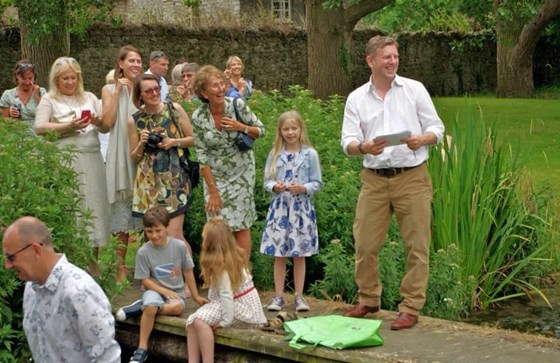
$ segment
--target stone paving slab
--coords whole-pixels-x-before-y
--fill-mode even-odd
[[[300,351],[290,348],[281,331],[264,331],[257,329],[244,330],[238,329],[219,329],[215,331],[216,343],[224,346],[268,356],[272,360],[310,362],[399,362],[413,363],[428,362],[490,362],[494,363],[529,362],[560,362],[560,340],[499,329],[495,329],[425,317],[420,317],[419,323],[412,329],[400,331],[391,331],[389,326],[397,313],[383,310],[378,313],[366,315],[366,318],[382,319],[383,323],[380,333],[386,343],[382,346],[372,348],[335,350],[319,347]],[[195,310],[197,306],[192,300],[188,300],[186,310],[180,317],[161,317],[157,319],[156,329],[167,334],[167,338],[156,335],[155,339],[169,339],[167,343],[154,344],[167,352],[169,361],[185,361],[187,352],[184,325],[187,316]],[[301,313],[300,317],[328,314],[342,314],[346,305],[339,303],[308,298],[312,310],[307,313]],[[124,296],[117,298],[114,304],[115,311],[119,305],[133,301],[141,295],[140,289],[136,286],[126,291]],[[131,320],[127,329],[127,338],[118,338],[121,343],[135,344],[138,320]],[[266,304],[271,294],[261,294],[261,300]],[[284,311],[293,312],[293,304],[285,306]],[[276,313],[266,312],[268,319],[274,318]],[[117,328],[122,327],[124,323],[119,323]],[[287,302],[293,301],[289,296]]]

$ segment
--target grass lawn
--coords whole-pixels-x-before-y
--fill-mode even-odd
[[[463,97],[433,98],[433,101],[450,134],[453,125],[453,120],[458,116],[459,126],[463,120],[465,108],[469,107],[481,116],[488,127],[495,123],[499,141],[511,144],[514,148],[519,145],[520,154],[527,169],[534,181],[537,188],[549,186],[556,196],[560,196],[560,133],[560,99],[497,99],[493,97],[474,97],[467,99]]]

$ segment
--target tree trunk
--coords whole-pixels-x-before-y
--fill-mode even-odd
[[[340,26],[343,13],[341,9],[329,11],[323,11],[322,6],[323,0],[306,0],[306,10],[308,61],[308,88],[314,91],[315,96],[319,98],[326,98],[333,94],[346,95],[350,89],[351,82],[346,55],[343,31]]]
[[[497,96],[504,98],[518,98],[531,97],[534,92],[533,67],[533,54],[541,32],[556,16],[560,15],[560,0],[545,0],[536,14],[522,25],[519,19],[505,21],[497,16],[496,34],[498,39],[497,44]],[[495,14],[499,14],[499,6],[505,6],[501,0],[494,0]]]
[[[308,58],[308,88],[313,91],[316,97],[324,99],[333,94],[346,95],[351,91],[353,71],[352,67],[354,54],[351,53],[352,33],[355,26],[362,17],[381,8],[395,0],[362,0],[353,5],[346,7],[340,7],[335,10],[323,10],[322,5],[324,0],[306,0],[306,19]],[[365,63],[365,53],[363,57]]]
[[[48,80],[51,67],[55,60],[61,56],[67,56],[70,51],[70,40],[69,33],[65,26],[61,26],[59,30],[51,34],[42,36],[36,44],[32,44],[28,38],[28,29],[26,24],[23,20],[20,25],[20,41],[23,59],[29,59],[34,64],[37,74],[36,83],[45,88],[49,88]],[[25,11],[20,8],[19,13],[20,17],[25,16]]]

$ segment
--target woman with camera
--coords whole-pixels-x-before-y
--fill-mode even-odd
[[[250,228],[256,218],[254,198],[255,174],[255,163],[253,150],[242,151],[236,142],[239,136],[246,136],[254,139],[264,134],[265,130],[264,125],[242,100],[226,97],[226,80],[224,74],[214,66],[207,65],[201,68],[194,77],[193,86],[194,91],[203,104],[193,113],[193,123],[195,127],[195,144],[205,186],[204,190],[207,218],[220,215],[227,221],[234,233],[238,245],[244,249],[249,257],[251,252],[251,241]]]
[[[16,84],[15,88],[4,91],[0,100],[0,108],[3,116],[22,120],[28,122],[31,129],[35,118],[36,107],[39,103],[42,96],[47,93],[45,89],[34,83],[37,75],[34,65],[28,60],[21,60],[16,63],[13,73],[14,79]]]
[[[183,224],[191,192],[191,186],[190,178],[186,170],[181,167],[180,158],[189,146],[194,144],[192,127],[187,115],[181,106],[176,103],[162,103],[160,99],[160,85],[157,77],[150,74],[142,74],[135,79],[133,89],[133,101],[138,110],[128,121],[128,136],[131,159],[138,165],[134,186],[132,210],[134,216],[141,217],[147,209],[158,205],[166,207],[171,217],[168,231],[170,236],[185,241],[183,234]]]
[[[51,132],[58,134],[59,138],[56,142],[60,148],[71,144],[76,151],[71,167],[76,171],[79,191],[83,197],[81,202],[83,211],[90,210],[94,219],[93,224],[87,227],[97,255],[99,245],[103,246],[108,242],[109,234],[109,216],[105,169],[105,165],[101,154],[98,132],[104,133],[108,132],[108,128],[102,125],[100,117],[101,105],[98,99],[93,93],[84,91],[81,68],[79,64],[74,58],[62,57],[56,60],[51,69],[49,79],[49,92],[41,100],[36,110],[35,131],[39,136]],[[91,272],[96,273],[96,268],[92,262]]]

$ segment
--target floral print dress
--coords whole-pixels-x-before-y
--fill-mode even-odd
[[[234,143],[237,131],[219,131],[216,127],[208,104],[202,104],[194,113],[192,118],[195,142],[198,159],[202,167],[206,166],[210,167],[214,181],[219,192],[223,206],[219,214],[228,222],[233,231],[245,230],[250,228],[256,218],[256,213],[254,199],[255,173],[255,164],[253,150],[241,152]],[[242,100],[237,99],[238,110],[243,122],[248,125],[259,127],[261,136],[265,132],[263,124]],[[235,112],[231,98],[225,97],[225,115],[236,119]],[[206,203],[209,197],[208,186],[204,182],[204,194]]]
[[[292,183],[305,185],[307,193],[294,195],[289,191],[275,192],[267,213],[260,249],[262,254],[278,257],[306,257],[317,254],[319,250],[319,244],[316,215],[312,200],[314,194],[323,187],[317,152],[313,149],[305,148],[299,152],[291,153],[283,150],[277,161],[277,179],[288,185]],[[271,191],[276,181],[269,171],[271,160],[270,154],[265,169],[265,189]]]
[[[145,150],[144,154],[138,165],[134,186],[133,205],[133,216],[140,217],[150,208],[156,206],[162,206],[166,208],[172,218],[185,213],[187,209],[190,196],[190,180],[188,174],[180,165],[179,148],[173,147],[167,150],[157,149],[152,152]],[[167,103],[161,113],[150,115],[141,110],[133,115],[134,120],[138,134],[147,129],[152,132],[157,133],[169,138],[181,138],[180,134],[174,119],[179,121],[179,115],[177,111],[171,109]]]

